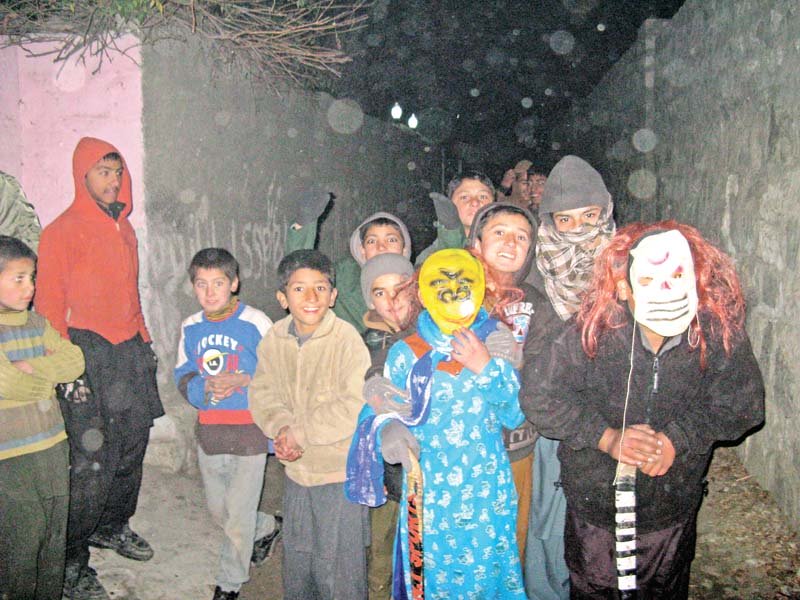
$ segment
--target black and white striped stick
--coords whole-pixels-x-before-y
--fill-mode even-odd
[[[617,571],[618,588],[621,600],[632,600],[636,598],[637,581],[636,576],[636,467],[619,463],[615,479],[615,559]]]

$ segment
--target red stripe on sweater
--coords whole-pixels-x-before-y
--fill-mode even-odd
[[[253,423],[252,415],[250,411],[246,410],[208,410],[199,412],[199,422],[204,425],[224,424],[229,425],[244,425]]]

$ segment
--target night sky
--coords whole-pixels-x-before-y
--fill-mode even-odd
[[[576,98],[584,97],[633,42],[642,23],[649,17],[671,18],[684,0],[543,0],[521,1],[499,0],[481,1],[375,0],[368,27],[344,39],[345,48],[354,58],[340,79],[332,83],[334,95],[355,99],[368,115],[391,120],[390,109],[396,101],[404,109],[403,122],[413,113],[420,119],[417,131],[425,140],[445,148],[450,155],[458,155],[463,144],[481,147],[494,171],[523,155],[536,162],[544,162],[542,148],[550,143],[548,133]]]

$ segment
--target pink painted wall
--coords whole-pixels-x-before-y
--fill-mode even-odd
[[[30,58],[21,49],[13,47],[0,50],[0,170],[10,173],[19,179],[30,202],[35,206],[43,225],[49,223],[71,203],[74,193],[71,169],[72,153],[79,139],[85,136],[99,137],[115,145],[125,158],[132,176],[134,205],[131,221],[138,230],[144,227],[142,96],[140,54],[136,38],[127,35],[116,42],[120,48],[128,48],[127,56],[115,53],[105,60],[100,72],[93,74],[97,62],[87,59],[87,65],[72,62],[54,64],[51,57]]]

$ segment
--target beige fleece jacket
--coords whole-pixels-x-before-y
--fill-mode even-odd
[[[313,335],[301,347],[296,337],[289,332],[291,315],[275,323],[262,340],[257,349],[258,363],[248,390],[254,422],[272,439],[285,426],[289,426],[298,443],[304,450],[303,455],[294,462],[283,461],[288,476],[299,485],[310,486],[344,482],[348,449],[356,427],[358,415],[363,405],[362,390],[365,374],[370,365],[369,352],[355,328],[328,311]]]

